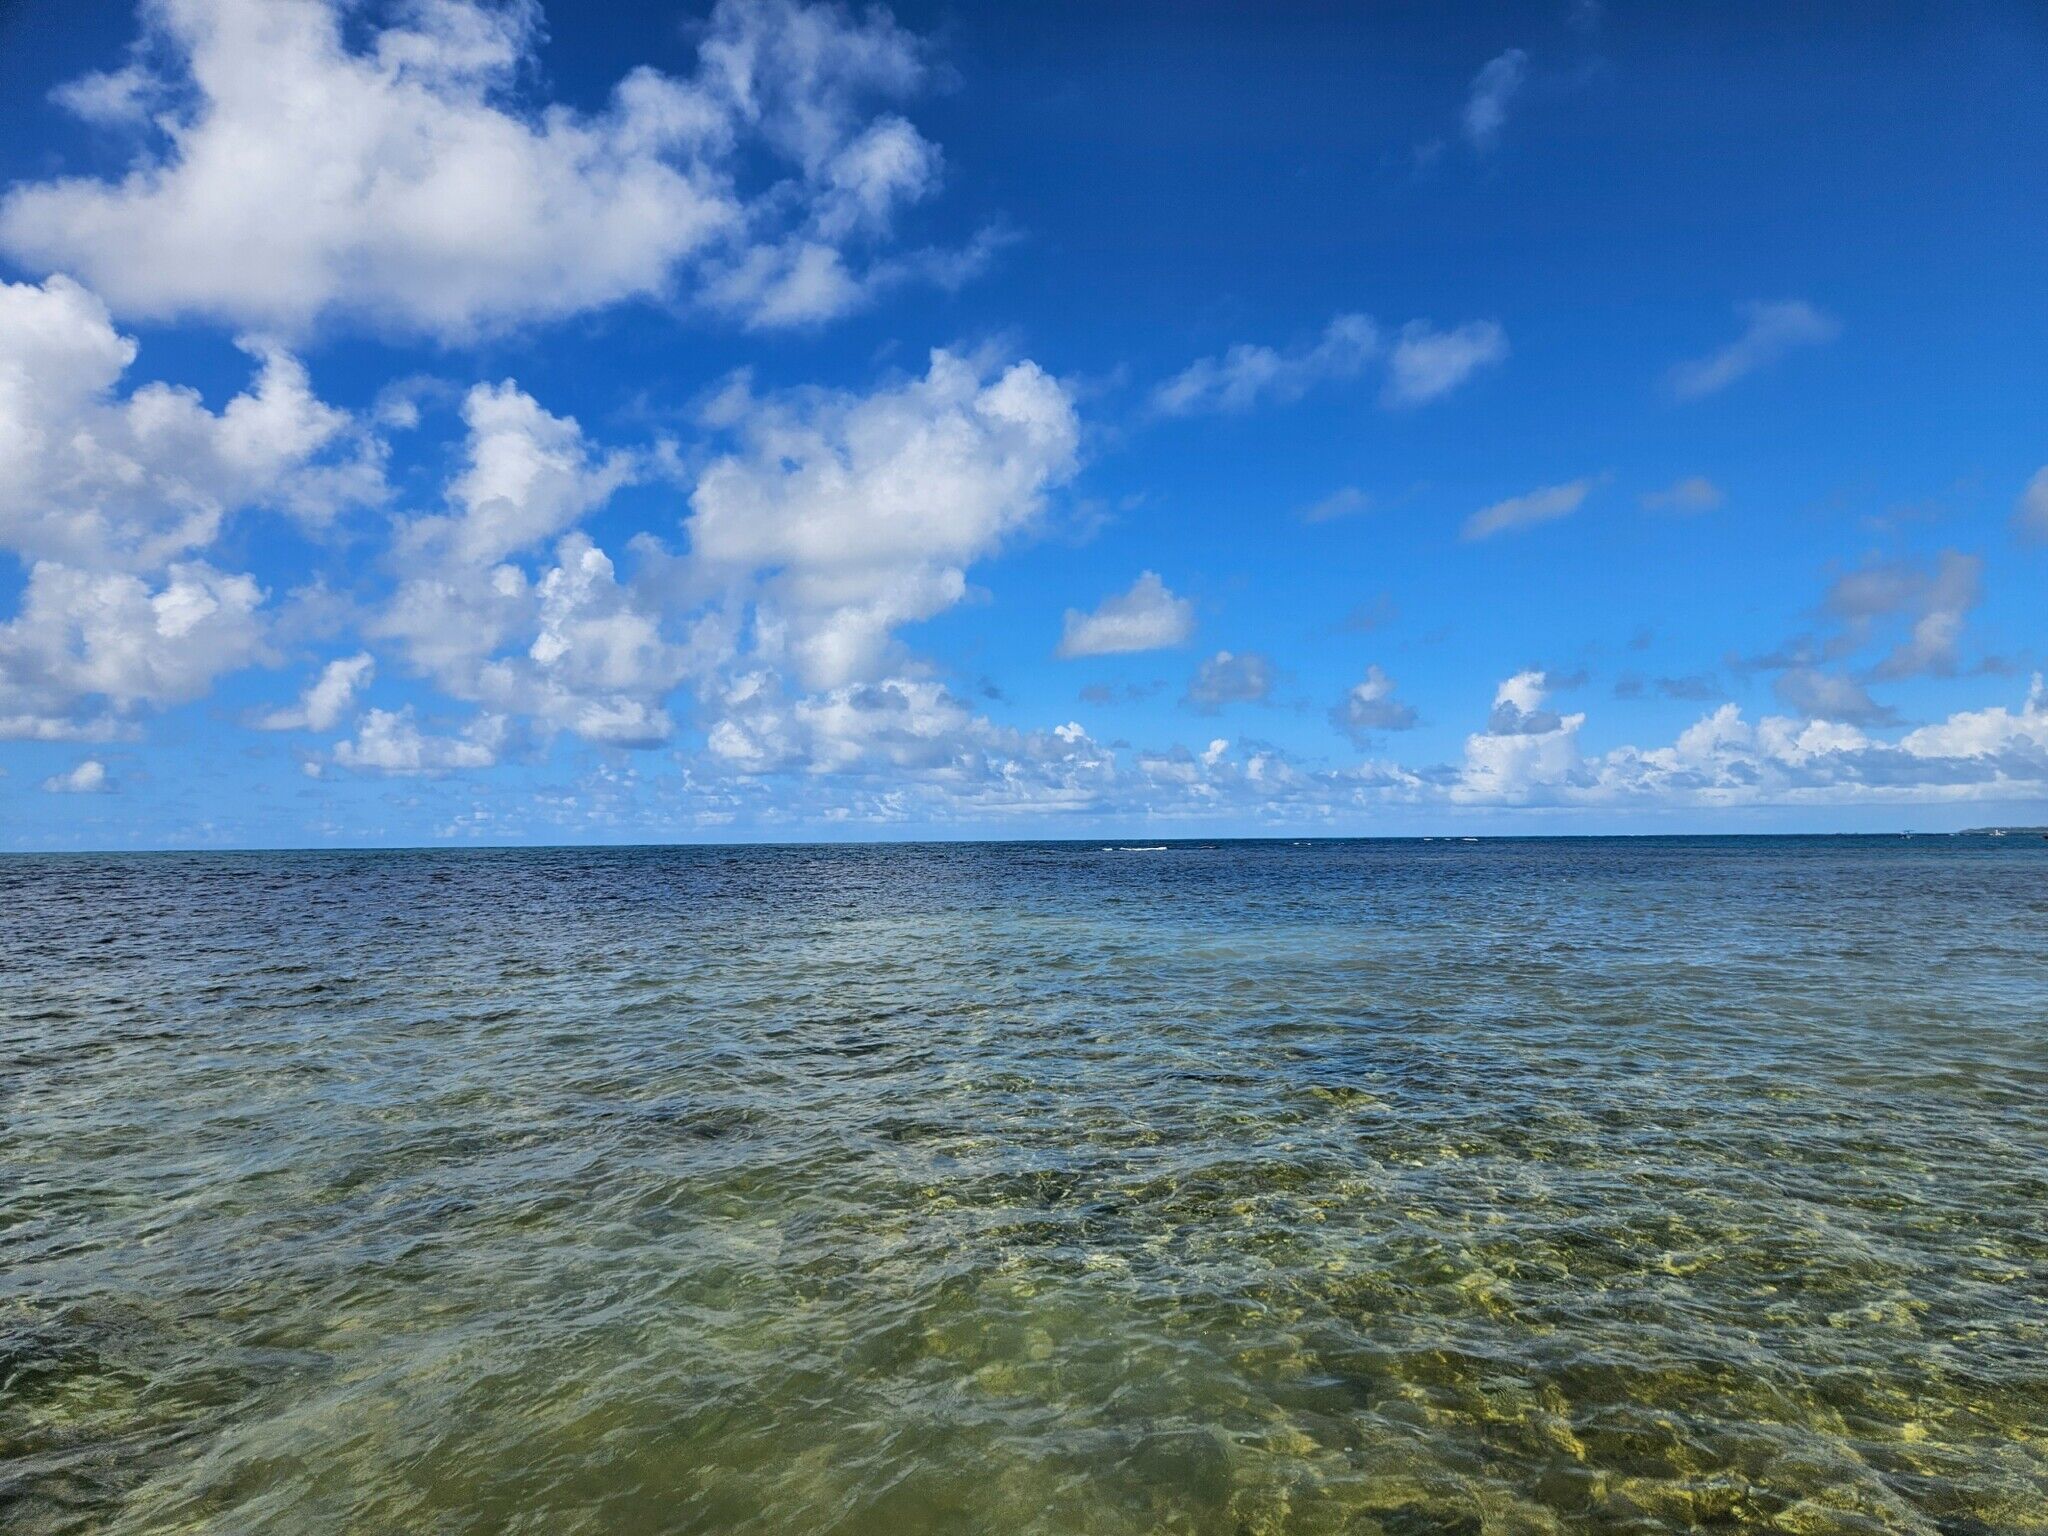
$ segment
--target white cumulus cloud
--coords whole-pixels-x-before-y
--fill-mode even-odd
[[[359,693],[374,676],[374,659],[366,652],[328,662],[303,693],[295,706],[265,714],[255,722],[259,729],[327,731],[332,729],[347,715]]]
[[[1195,621],[1192,602],[1173,594],[1155,571],[1143,571],[1128,591],[1105,599],[1091,614],[1068,608],[1057,655],[1067,658],[1148,651],[1182,645],[1193,633]]]
[[[409,706],[396,712],[373,708],[364,714],[355,736],[337,743],[332,751],[336,764],[356,771],[402,775],[438,775],[457,771],[488,768],[496,764],[509,736],[509,723],[501,716],[483,714],[457,735],[425,733],[420,729],[413,709]]]
[[[152,318],[199,315],[270,330],[297,331],[332,313],[447,339],[641,297],[697,297],[770,324],[823,318],[859,303],[866,289],[865,250],[889,233],[895,213],[937,186],[939,153],[900,117],[864,105],[914,93],[927,73],[921,46],[883,13],[783,0],[719,0],[688,76],[635,68],[596,112],[522,98],[543,32],[538,4],[435,0],[404,6],[392,24],[358,33],[341,0],[165,0],[144,8],[151,73],[135,66],[75,83],[58,98],[105,129],[134,135],[132,167],[119,180],[75,177],[19,185],[0,204],[0,245],[23,264],[82,275],[122,313]]]
[[[342,507],[380,500],[385,490],[376,447],[355,434],[348,414],[319,401],[299,361],[266,342],[246,344],[259,361],[256,382],[215,414],[190,390],[151,382],[122,395],[118,385],[137,355],[136,342],[116,331],[101,300],[61,275],[40,284],[0,283],[0,545],[27,556],[98,568],[149,569],[212,542],[229,513],[249,506],[274,506],[318,524]]]
[[[575,419],[553,415],[510,380],[472,388],[462,406],[468,433],[464,465],[448,487],[449,512],[414,520],[400,532],[396,557],[399,585],[370,625],[374,637],[397,642],[412,665],[454,698],[482,706],[497,715],[526,715],[601,743],[645,746],[667,739],[673,726],[662,702],[686,674],[686,652],[663,633],[660,611],[619,583],[612,559],[575,527],[639,471],[634,456],[593,446]],[[551,540],[555,564],[541,568],[533,553]]]
[[[876,675],[889,664],[893,630],[944,611],[966,596],[966,568],[1034,521],[1049,491],[1075,471],[1079,440],[1079,419],[1065,386],[1028,361],[993,371],[974,360],[939,350],[924,375],[865,394],[812,390],[759,400],[743,392],[720,407],[740,445],[707,465],[690,496],[690,558],[704,578],[756,598],[756,642],[769,660],[786,659],[807,688],[832,688]]]
[[[172,564],[160,585],[126,572],[90,572],[48,561],[32,565],[18,615],[0,626],[0,738],[73,739],[117,735],[137,707],[179,704],[203,695],[219,675],[267,658],[259,609],[263,595],[251,576],[226,573],[198,561]]]
[[[42,789],[52,793],[102,793],[110,789],[111,785],[106,768],[100,760],[88,758],[81,761],[69,770],[46,778],[42,783]]]

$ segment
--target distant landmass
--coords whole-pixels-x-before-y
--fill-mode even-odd
[[[2031,835],[2048,837],[2048,824],[2034,826],[2006,826],[1969,828],[1963,829],[1962,835],[2022,836]]]

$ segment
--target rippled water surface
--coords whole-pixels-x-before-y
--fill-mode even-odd
[[[0,858],[0,1530],[46,1532],[1506,1533],[1511,1532],[2048,1532],[2048,843],[1899,839],[1179,844],[1141,853],[1074,845]]]

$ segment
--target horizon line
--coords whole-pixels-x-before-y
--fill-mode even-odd
[[[1683,841],[1948,838],[2037,832],[2048,838],[2048,824],[2000,823],[1947,830],[1901,829],[1852,831],[1404,833],[1319,835],[1279,834],[1190,837],[1103,834],[1085,837],[996,838],[992,837],[908,837],[900,839],[751,839],[727,841],[512,843],[481,842],[234,845],[110,848],[0,849],[0,858],[156,856],[285,853],[467,853],[609,851],[618,852],[685,849],[829,849],[955,847],[1099,846],[1103,851],[1130,851],[1118,842],[1152,848],[1222,844],[1284,844],[1396,842],[1454,842]]]

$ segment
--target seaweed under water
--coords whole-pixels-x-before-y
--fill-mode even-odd
[[[19,1536],[82,1532],[1521,1533],[2048,1532],[2048,855],[1987,840],[1842,838],[948,846],[25,857],[0,861],[0,1525]]]

